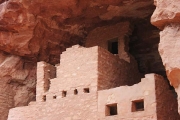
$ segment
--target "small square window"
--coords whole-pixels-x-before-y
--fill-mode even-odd
[[[144,111],[144,100],[142,99],[140,100],[138,100],[132,101],[132,109],[131,107],[132,110],[130,111],[135,112],[140,111]]]
[[[89,88],[84,88],[83,92],[84,90],[84,93],[90,93]]]
[[[112,104],[106,105],[105,112],[106,117],[107,116],[111,116],[116,115],[118,114],[117,109],[117,103]]]
[[[74,91],[74,95],[77,95],[78,94],[78,90],[76,88]]]
[[[54,94],[53,99],[56,99],[58,97],[55,95]]]
[[[67,91],[62,91],[62,97],[66,97],[67,93]]]

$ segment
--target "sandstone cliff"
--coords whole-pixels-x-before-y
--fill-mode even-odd
[[[180,62],[179,64],[180,58],[180,49],[179,51],[180,44],[180,40],[179,42],[180,36],[180,1],[178,0],[165,0],[167,1],[161,0],[155,0],[156,9],[155,10],[151,18],[151,23],[161,29],[160,35],[159,52],[166,70],[167,77],[169,78],[170,83],[175,89],[178,95],[178,99],[179,107],[180,105]],[[180,107],[179,108],[179,114],[180,112]]]

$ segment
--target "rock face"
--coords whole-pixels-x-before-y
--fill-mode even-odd
[[[133,1],[115,0],[105,0],[103,1],[99,0],[95,1],[91,0],[70,0],[66,1],[58,0],[50,0],[52,1],[44,0],[39,1],[35,0],[9,0],[4,2],[0,6],[0,44],[0,49],[7,52],[20,56],[24,56],[30,59],[35,61],[39,60],[43,60],[54,64],[59,62],[59,54],[66,49],[65,48],[74,44],[82,44],[85,36],[90,28],[97,24],[102,24],[101,21],[108,21],[112,20],[116,18],[118,20],[123,17],[145,18],[151,14],[153,10],[152,0],[145,2],[142,0]]]
[[[151,18],[151,21],[153,25],[157,26],[157,27],[162,29],[167,25],[171,23],[179,23],[180,19],[179,16],[180,18],[180,6],[179,8],[180,1],[178,0],[167,0],[169,1],[165,0],[167,1],[161,0],[154,0],[154,4],[156,5],[156,8]]]
[[[36,64],[30,63],[17,56],[13,55],[10,55],[6,53],[1,52],[0,55],[0,107],[0,115],[1,113],[0,119],[2,120],[6,120],[8,114],[9,108],[15,107],[18,106],[27,105],[30,101],[35,100],[34,95],[35,97],[35,89],[34,89],[36,77]]]
[[[180,40],[179,42],[180,36],[180,1],[178,0],[170,0],[166,1],[162,0],[157,0],[155,1],[156,9],[153,14],[151,20],[152,24],[162,29],[162,30],[160,33],[160,37],[159,52],[161,56],[162,60],[166,70],[167,75],[168,79],[169,77],[170,83],[175,89],[178,95],[179,111],[180,114],[180,49],[179,51],[180,44]]]

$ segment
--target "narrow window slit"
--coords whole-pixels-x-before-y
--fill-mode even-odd
[[[66,97],[67,93],[67,91],[62,91],[62,97]]]
[[[76,88],[74,91],[74,95],[77,95],[78,94],[78,90]]]
[[[44,103],[46,100],[46,95],[43,95],[42,100]]]

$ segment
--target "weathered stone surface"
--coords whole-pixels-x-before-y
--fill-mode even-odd
[[[160,34],[160,38],[159,51],[162,58],[163,63],[166,69],[167,77],[169,78],[170,82],[170,83],[175,89],[178,95],[178,100],[180,103],[180,94],[179,90],[180,82],[180,75],[179,77],[180,71],[180,63],[179,65],[180,57],[180,49],[179,51],[180,43],[179,39],[180,37],[180,29],[179,31],[180,26],[177,24],[171,24],[167,26],[166,26],[162,32]]]
[[[26,61],[19,57],[14,55],[10,55],[6,53],[1,52],[0,55],[0,70],[1,68],[0,75],[0,115],[1,113],[0,118],[1,120],[5,120],[8,118],[6,118],[8,114],[9,108],[26,105],[35,98],[35,85],[36,75],[35,71],[36,67],[36,64],[30,63],[29,63]]]
[[[164,29],[160,32],[160,37],[159,52],[161,56],[163,63],[165,67],[167,76],[169,79],[170,83],[175,89],[178,95],[179,111],[180,114],[180,90],[179,92],[180,84],[180,75],[179,77],[180,71],[180,63],[179,65],[180,57],[180,49],[179,51],[180,44],[180,40],[179,42],[180,36],[180,1],[178,0],[170,0],[166,1],[162,0],[155,0],[156,9],[151,18],[151,20],[152,24],[160,28],[160,29]]]
[[[180,6],[180,1],[178,0],[154,0],[154,2],[156,6],[156,8],[151,18],[151,23],[161,29],[162,29],[167,25],[171,23],[179,23],[180,19],[180,9],[179,4]]]
[[[177,76],[179,71],[180,65],[179,63],[180,59],[180,49],[179,51],[180,43],[179,39],[180,37],[180,25],[176,24],[173,24],[166,26],[163,31],[160,32],[160,37],[159,52],[162,58],[164,66],[165,66],[167,74],[170,80],[172,86],[173,85],[174,87],[178,87],[178,86],[180,83],[180,78]]]

